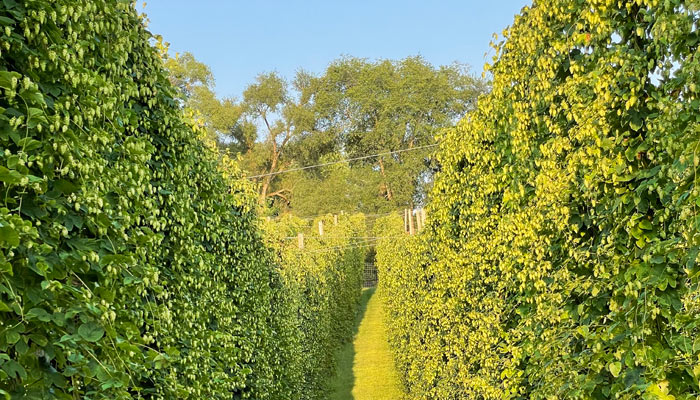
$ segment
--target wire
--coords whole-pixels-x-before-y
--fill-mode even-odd
[[[323,217],[334,214],[332,213],[327,213],[309,216],[297,216],[290,213],[278,215],[270,219],[275,220],[282,218],[287,215],[290,215],[300,219],[308,220],[312,220],[319,217]],[[384,213],[372,213],[368,214],[364,213],[359,213],[366,217],[378,217],[390,215],[394,213],[402,211],[404,209],[399,209]],[[353,212],[350,213],[345,215],[353,215]],[[340,213],[334,213],[337,215]]]
[[[349,244],[334,246],[322,247],[322,248],[310,251],[305,251],[306,254],[313,253],[329,252],[330,251],[343,250],[359,248],[363,248],[372,247],[376,245],[379,240],[394,238],[405,237],[405,235],[401,235],[399,236],[391,236],[371,238],[371,239],[365,242],[357,242]]]
[[[251,179],[261,178],[262,177],[273,176],[285,173],[298,171],[321,167],[347,162],[360,160],[377,157],[385,155],[395,154],[404,152],[417,150],[434,147],[440,144],[434,144],[392,151],[352,158],[330,162],[320,164],[312,165],[285,170],[263,174],[256,175],[245,177]]]
[[[330,236],[325,235],[321,236],[305,236],[305,238],[311,238],[319,240],[322,239],[339,239],[346,238],[350,240],[375,240],[401,237],[403,236],[386,236],[380,237],[374,236],[372,237],[368,236],[364,237],[356,236],[358,237],[336,236]],[[287,240],[297,239],[299,236],[290,236],[281,238]]]
[[[373,244],[366,244],[362,245],[354,246],[335,247],[327,248],[311,251],[304,252],[305,254],[320,253],[338,250],[343,250],[361,248],[373,247],[375,245]]]

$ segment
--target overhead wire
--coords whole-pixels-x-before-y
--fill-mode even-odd
[[[276,220],[285,216],[286,215],[291,215],[297,218],[307,220],[312,220],[316,218],[328,216],[335,213],[324,213],[316,215],[308,216],[295,216],[292,214],[284,214],[276,216],[271,219]],[[403,210],[404,209],[397,209],[392,211],[383,213],[360,213],[366,217],[380,217],[390,215],[396,212]],[[338,212],[334,214],[339,214]]]
[[[363,237],[350,237],[347,239],[354,240],[374,240],[394,238],[401,237],[401,236],[367,236]],[[330,236],[325,235],[321,236],[309,236],[305,238],[311,238],[319,240],[324,239],[339,239],[346,238],[346,236]],[[297,239],[299,236],[290,236],[286,237],[281,238],[287,240]]]
[[[326,252],[340,250],[344,250],[358,248],[362,248],[371,247],[375,246],[378,241],[388,239],[403,237],[404,235],[398,235],[392,236],[377,237],[369,239],[365,241],[361,241],[349,244],[340,245],[334,246],[323,247],[319,249],[309,251],[305,251],[305,253],[313,253]],[[354,239],[353,237],[349,239]]]
[[[248,176],[245,178],[253,179],[270,176],[316,168],[347,162],[355,161],[388,155],[434,147],[440,145],[436,143],[434,144],[379,153],[318,164],[295,168],[263,174]],[[373,247],[379,240],[403,237],[401,236],[369,237],[353,237],[348,239],[359,241],[349,245],[345,245],[326,247],[319,249],[306,252],[308,253],[315,253],[356,248]],[[389,215],[399,211],[400,210],[396,210],[384,213],[364,214],[364,216],[376,218]],[[298,216],[299,219],[310,220],[320,217],[331,215],[331,213],[325,213],[313,216]],[[320,236],[313,239],[325,239],[342,238],[342,237]],[[283,237],[282,240],[291,240],[296,239],[299,237]],[[283,217],[278,215],[275,219]]]
[[[370,244],[366,244],[354,246],[355,245],[343,246],[336,247],[330,248],[324,248],[305,252],[306,254],[313,253],[320,253],[333,251],[340,250],[346,250],[358,248],[363,248],[372,247],[376,244],[372,243]]]
[[[246,179],[253,179],[277,175],[285,173],[300,171],[309,169],[322,167],[342,163],[361,160],[378,157],[386,155],[396,154],[411,151],[435,147],[439,145],[438,143],[410,148],[401,149],[393,151],[388,151],[380,153],[362,156],[340,160],[295,168],[262,174],[247,176]]]
[[[341,250],[354,248],[371,247],[375,245],[379,240],[400,238],[405,236],[403,235],[393,235],[391,236],[360,236],[347,238],[352,243],[343,245],[323,247],[316,250],[309,251],[306,253],[314,253],[326,251]],[[305,236],[305,238],[317,240],[332,239],[342,239],[347,237],[343,236],[316,235],[311,236]],[[298,239],[298,236],[287,236],[279,238],[279,240],[293,240]],[[368,215],[380,216],[389,215],[397,211],[391,211],[391,212],[375,214],[363,214]],[[328,213],[319,215],[320,216],[330,215]],[[313,217],[306,217],[305,219],[313,219]],[[353,244],[352,241],[356,241]]]

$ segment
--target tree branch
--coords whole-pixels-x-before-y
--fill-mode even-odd
[[[291,138],[291,131],[289,127],[287,127],[287,129],[285,132],[285,136],[281,144],[280,145],[280,149],[282,149],[287,143]]]
[[[291,193],[291,190],[287,189],[280,189],[280,190],[267,194],[267,197],[273,197],[275,196],[283,198],[285,201],[289,203],[289,198],[281,193],[287,192]]]

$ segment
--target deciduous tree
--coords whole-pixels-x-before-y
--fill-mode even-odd
[[[183,106],[194,111],[206,128],[210,136],[216,140],[220,147],[228,147],[237,152],[247,151],[253,144],[257,135],[256,126],[242,118],[244,107],[233,98],[218,98],[214,91],[214,77],[209,67],[196,59],[191,53],[187,52],[182,55],[178,54],[165,60],[165,65],[168,70],[171,83],[181,91]]]

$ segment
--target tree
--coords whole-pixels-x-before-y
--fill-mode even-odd
[[[165,59],[165,65],[168,70],[171,83],[180,90],[184,107],[192,110],[198,114],[211,137],[215,139],[220,147],[229,147],[236,153],[245,151],[252,146],[256,138],[257,134],[255,125],[242,118],[244,109],[242,105],[232,98],[218,99],[214,92],[214,77],[209,67],[195,59],[191,53],[187,52],[181,55],[176,54],[174,58]]]
[[[383,60],[374,62],[356,58],[343,58],[331,64],[323,76],[311,80],[305,88],[304,96],[313,99],[314,125],[312,138],[323,138],[322,143],[335,143],[345,158],[355,158],[379,153],[411,149],[416,150],[369,158],[351,163],[351,168],[360,168],[365,176],[378,175],[379,179],[366,179],[377,183],[374,199],[357,205],[362,211],[371,212],[393,209],[422,201],[430,185],[432,175],[429,157],[431,146],[435,144],[434,134],[440,129],[451,126],[475,105],[477,97],[487,89],[485,83],[469,74],[468,67],[458,64],[436,68],[419,57],[411,57],[400,61]],[[319,180],[320,171],[311,171],[306,174],[311,181]],[[295,199],[312,202],[315,200],[301,193],[295,195]]]
[[[296,215],[309,216],[331,213],[336,213],[340,211],[369,210],[381,194],[376,189],[381,187],[380,176],[374,173],[371,166],[363,165],[356,165],[352,167],[347,163],[337,163],[320,169],[318,173],[310,174],[302,172],[291,174],[285,177],[285,184],[292,188],[293,194],[289,205]],[[332,162],[341,158],[340,153],[334,152],[320,159],[324,162]]]
[[[309,99],[300,95],[308,81],[308,74],[299,71],[296,81],[292,82],[290,93],[290,85],[276,73],[272,72],[259,75],[254,83],[245,90],[243,96],[243,107],[246,116],[261,125],[261,130],[264,134],[260,141],[246,154],[246,163],[249,170],[257,172],[260,185],[259,197],[260,203],[265,204],[269,198],[280,198],[287,204],[292,190],[288,187],[274,185],[277,174],[284,169],[289,168],[293,163],[293,158],[288,156],[287,151],[292,141],[300,136],[312,123],[312,115],[309,110]]]
[[[435,145],[434,134],[440,129],[451,126],[474,105],[478,95],[486,90],[484,82],[471,76],[465,66],[457,64],[436,68],[417,56],[398,61],[385,60],[373,62],[356,58],[344,58],[333,62],[320,77],[301,70],[290,83],[274,72],[261,74],[246,88],[240,102],[227,98],[219,100],[213,92],[214,80],[210,69],[188,53],[165,60],[172,83],[181,90],[183,106],[193,109],[202,117],[203,123],[221,147],[228,147],[240,156],[243,167],[259,184],[259,202],[280,209],[297,209],[309,214],[344,209],[350,211],[381,212],[422,202],[432,180],[431,148]],[[346,168],[315,168],[292,174],[281,172],[294,168],[397,150],[401,152],[350,162]],[[363,195],[337,195],[358,189]],[[323,192],[328,198],[322,202],[318,200]]]

